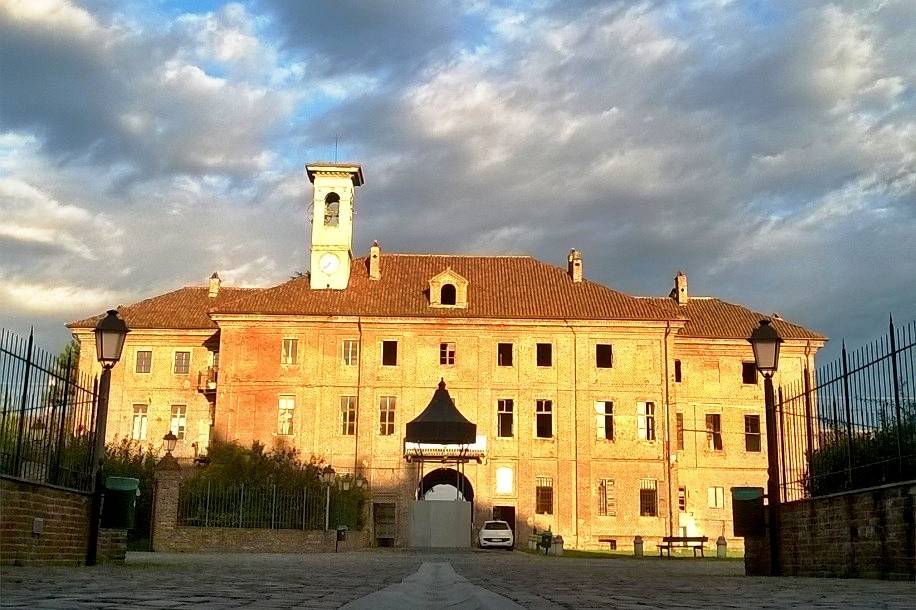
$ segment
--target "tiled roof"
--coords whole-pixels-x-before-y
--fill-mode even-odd
[[[596,319],[663,320],[671,319],[671,313],[651,301],[636,298],[589,281],[573,282],[566,270],[526,256],[478,256],[382,254],[380,258],[381,276],[380,280],[370,280],[365,257],[352,262],[348,289],[342,290],[311,290],[308,277],[296,278],[272,288],[240,294],[219,304],[213,309],[214,313],[285,315],[340,315],[349,316],[529,319]],[[469,281],[467,308],[433,308],[429,306],[428,280],[449,268]]]
[[[217,297],[213,298],[208,297],[209,287],[186,287],[132,304],[118,308],[119,313],[131,329],[179,329],[183,330],[204,329],[216,329],[217,325],[209,317],[210,308],[232,297],[259,290],[244,288],[221,287]],[[68,328],[93,328],[105,314],[95,316],[68,324]]]
[[[369,280],[365,257],[353,261],[347,290],[312,290],[307,276],[295,278],[272,288],[258,289],[221,287],[217,298],[208,298],[208,287],[186,287],[118,309],[130,328],[138,329],[216,329],[210,313],[238,314],[401,317],[610,320],[687,320],[680,337],[745,339],[765,315],[715,298],[693,297],[682,307],[669,297],[634,297],[586,280],[575,284],[564,269],[524,256],[473,256],[382,254],[381,259],[381,280]],[[434,308],[429,306],[428,280],[449,268],[469,281],[467,308]],[[773,324],[783,338],[825,340],[823,335],[782,319],[774,319]],[[101,315],[68,324],[69,328],[92,328]]]
[[[647,297],[643,299],[652,302],[670,311],[674,314],[679,313],[687,318],[687,323],[677,336],[684,337],[736,339],[746,339],[762,318],[771,318],[773,326],[783,339],[803,339],[826,340],[825,336],[781,318],[774,318],[739,305],[709,297],[691,297],[685,305],[678,305],[671,297]]]

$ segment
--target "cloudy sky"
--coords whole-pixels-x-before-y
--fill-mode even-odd
[[[701,0],[674,2],[351,0],[294,2],[0,0],[0,325],[21,330],[34,323],[44,346],[56,349],[67,339],[64,322],[206,279],[215,269],[233,285],[271,285],[307,268],[309,184],[302,166],[312,160],[333,158],[335,137],[339,137],[339,159],[362,162],[367,182],[358,194],[357,255],[379,238],[384,251],[529,254],[562,266],[570,246],[584,251],[586,276],[632,294],[666,295],[678,268],[688,273],[692,293],[716,296],[787,317],[855,344],[881,332],[891,311],[900,320],[916,316],[916,3],[906,0],[834,2]]]

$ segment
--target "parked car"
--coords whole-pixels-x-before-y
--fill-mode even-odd
[[[514,534],[507,521],[496,520],[484,522],[478,534],[478,548],[505,548],[510,550],[514,548]]]

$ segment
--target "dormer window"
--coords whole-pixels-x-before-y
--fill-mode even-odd
[[[339,220],[339,214],[340,196],[334,192],[330,192],[325,198],[324,226],[338,226]]]
[[[443,284],[440,290],[440,305],[450,305],[454,306],[456,303],[456,296],[457,294],[455,284],[446,283],[448,284]]]
[[[431,307],[452,308],[467,308],[468,296],[468,281],[449,267],[429,280],[429,298]]]

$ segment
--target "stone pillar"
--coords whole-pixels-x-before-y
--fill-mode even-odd
[[[184,477],[181,469],[177,461],[171,454],[167,454],[157,466],[154,477],[153,499],[151,533],[151,544],[153,551],[170,551],[170,543],[177,525],[179,489],[180,484]]]

